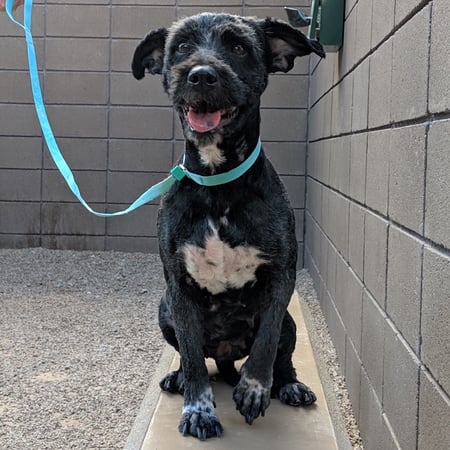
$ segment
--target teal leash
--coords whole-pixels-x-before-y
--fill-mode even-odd
[[[235,180],[247,172],[257,159],[261,151],[261,142],[259,138],[255,148],[247,159],[235,168],[227,172],[209,176],[202,176],[189,171],[182,164],[178,164],[172,168],[168,177],[150,188],[142,194],[126,209],[112,213],[104,213],[93,210],[82,197],[72,171],[66,162],[60,150],[53,133],[45,108],[39,79],[36,55],[31,29],[32,15],[32,0],[25,0],[24,7],[24,23],[17,22],[12,13],[13,0],[6,0],[5,8],[10,20],[23,29],[26,37],[31,86],[36,112],[39,120],[43,135],[52,158],[73,194],[88,211],[99,217],[111,217],[124,215],[168,192],[175,183],[187,177],[201,186],[216,186],[228,183]]]

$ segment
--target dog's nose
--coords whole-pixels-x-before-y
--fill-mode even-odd
[[[212,86],[216,84],[218,80],[218,76],[216,71],[213,67],[205,65],[197,66],[193,67],[188,75],[188,83],[193,86],[198,86],[203,87]]]

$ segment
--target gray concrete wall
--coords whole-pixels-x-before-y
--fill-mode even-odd
[[[312,275],[336,347],[366,448],[375,450],[402,449],[439,450],[450,447],[450,263],[450,2],[446,0],[348,0],[346,5],[345,42],[342,50],[323,61],[311,60],[311,81],[308,152],[305,262]]]
[[[170,25],[173,20],[201,11],[216,10],[239,14],[285,18],[283,0],[134,0],[35,1],[33,26],[43,91],[49,117],[61,149],[71,167],[88,202],[98,210],[114,211],[125,207],[149,186],[164,178],[183,149],[182,134],[171,107],[160,85],[160,77],[147,77],[139,83],[130,74],[130,64],[134,48],[150,29]],[[158,200],[125,217],[109,219],[96,218],[81,207],[69,191],[48,155],[33,108],[27,72],[26,48],[21,31],[0,15],[0,247],[17,247],[40,246],[61,249],[112,249],[130,251],[157,251],[155,228]],[[299,247],[302,255],[304,203],[308,69],[308,58],[304,58],[288,75],[274,75],[263,99],[262,139],[267,152],[283,177],[296,212]],[[310,0],[301,0],[301,4],[308,5]]]

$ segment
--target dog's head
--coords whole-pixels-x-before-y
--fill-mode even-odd
[[[317,41],[308,39],[304,34],[284,22],[269,18],[262,20],[225,14],[202,13],[174,23],[170,29],[163,28],[150,32],[136,49],[132,64],[133,75],[138,79],[144,78],[146,68],[150,74],[162,74],[164,87],[179,114],[186,139],[205,144],[217,138],[232,135],[249,125],[251,117],[259,121],[259,115],[254,113],[259,109],[259,99],[266,87],[269,73],[278,72],[287,72],[292,69],[295,57],[307,55],[313,52],[321,57],[325,56],[322,46]]]

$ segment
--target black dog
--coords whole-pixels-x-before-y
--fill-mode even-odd
[[[295,324],[286,309],[294,289],[297,247],[294,229],[294,218],[283,184],[262,151],[251,168],[236,180],[219,186],[203,187],[186,178],[175,184],[163,200],[158,220],[160,248],[167,288],[160,305],[160,324],[164,337],[181,355],[180,369],[168,374],[160,383],[162,390],[184,394],[184,406],[179,430],[185,435],[190,434],[201,439],[222,434],[222,427],[214,411],[215,404],[204,359],[213,358],[226,381],[235,386],[233,397],[237,408],[249,424],[266,410],[272,396],[292,406],[309,405],[316,400],[314,393],[297,379],[291,358],[295,345]],[[260,123],[260,97],[268,84],[268,73],[291,70],[295,57],[314,53],[325,56],[321,46],[284,22],[272,19],[260,20],[225,14],[205,13],[176,22],[169,30],[163,28],[150,32],[136,49],[132,64],[133,74],[138,79],[144,78],[145,68],[152,74],[162,73],[164,87],[179,114],[186,141],[184,166],[192,172],[206,176],[227,172],[245,162],[258,143]],[[247,356],[239,375],[233,363]]]

